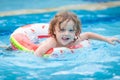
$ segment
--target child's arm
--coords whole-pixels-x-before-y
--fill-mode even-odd
[[[49,38],[41,44],[39,46],[34,53],[34,54],[38,56],[42,56],[50,49],[55,47],[56,46],[56,42],[54,38]]]
[[[111,44],[114,44],[114,41],[116,41],[120,43],[120,40],[118,38],[112,37],[108,38],[98,34],[90,32],[87,32],[82,35],[87,37],[84,38],[88,39],[92,39],[101,40],[107,42]]]

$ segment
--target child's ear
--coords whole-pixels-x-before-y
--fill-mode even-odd
[[[77,37],[80,33],[81,32],[76,32],[75,36],[76,35]]]
[[[80,34],[80,32],[76,32],[75,36],[79,36]]]

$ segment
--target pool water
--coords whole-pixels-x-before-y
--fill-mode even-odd
[[[0,5],[1,9],[0,7],[0,11],[12,11],[16,10],[31,9],[38,9],[53,8],[60,7],[64,5],[64,6],[69,5],[86,4],[97,3],[109,2],[120,1],[118,0],[57,0],[59,1],[53,0],[41,0],[43,1],[35,0],[12,0],[12,2],[11,2],[8,0],[1,0]]]
[[[8,51],[2,48],[0,48],[0,80],[62,80],[112,80],[120,80],[120,44],[113,45],[100,41],[91,40],[91,46],[87,48],[83,48],[77,51],[77,53],[73,54],[66,53],[59,57],[43,58],[36,57],[35,55],[21,51]],[[85,32],[89,31],[90,32],[95,32],[99,34],[103,35],[107,37],[118,37],[120,40],[120,25],[119,27],[120,21],[120,8],[119,6],[117,7],[109,8],[101,10],[92,11],[84,10],[70,10],[76,13],[78,16],[80,20],[81,17],[82,27],[82,31]],[[15,29],[19,27],[27,24],[38,23],[49,23],[49,22],[53,17],[56,13],[57,12],[45,12],[47,13],[33,14],[20,15],[12,16],[6,16],[0,17],[0,44],[6,45],[10,45],[9,39],[10,35]]]

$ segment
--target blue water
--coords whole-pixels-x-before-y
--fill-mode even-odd
[[[41,9],[50,8],[54,8],[64,6],[71,5],[84,4],[99,3],[105,2],[120,1],[118,0],[56,0],[58,1],[54,0],[11,0],[13,1],[5,0],[0,0],[0,8],[1,6],[0,11],[12,11],[16,10],[31,9]]]
[[[120,80],[120,44],[112,45],[109,44],[104,42],[91,40],[91,46],[87,48],[83,48],[83,49],[77,51],[77,53],[73,54],[66,53],[61,56],[57,58],[51,57],[53,58],[40,58],[30,53],[28,53],[21,51],[7,51],[4,49],[0,49],[0,80]],[[120,21],[120,7],[118,6],[119,7],[108,8],[108,9],[92,11],[82,10],[71,10],[76,13],[81,20],[82,24],[82,31],[84,32],[88,31],[97,33],[103,35],[107,37],[118,37],[120,40],[120,25],[119,27]],[[31,14],[12,16],[8,16],[0,17],[0,44],[5,44],[9,45],[9,37],[12,32],[17,28],[19,27],[27,24],[38,23],[42,22],[43,23],[49,23],[49,22],[56,13],[57,12],[47,12],[49,13]]]

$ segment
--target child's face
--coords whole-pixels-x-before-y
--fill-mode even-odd
[[[58,26],[57,28],[56,26],[54,34],[56,35],[56,38],[58,42],[61,46],[66,46],[73,41],[74,41],[75,35],[75,31],[73,27],[74,27],[74,23],[71,19],[68,23],[67,21],[68,20],[64,21],[65,22],[61,23],[60,28],[61,28],[60,30]]]

